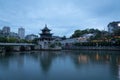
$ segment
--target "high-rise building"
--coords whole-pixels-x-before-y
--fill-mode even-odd
[[[24,39],[25,37],[25,29],[21,27],[21,28],[18,29],[18,34],[20,38],[20,39]]]
[[[9,34],[10,32],[10,27],[6,26],[4,26],[2,30],[3,32],[3,34]]]
[[[113,33],[117,30],[120,29],[120,21],[115,21],[117,22],[112,22],[108,24],[108,31],[109,33]]]

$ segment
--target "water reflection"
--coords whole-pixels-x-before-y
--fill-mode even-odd
[[[24,80],[28,79],[30,80],[34,79],[37,80],[41,79],[52,80],[64,80],[69,79],[78,80],[82,79],[87,80],[119,80],[120,78],[120,59],[119,50],[118,52],[116,51],[38,51],[34,52],[20,52],[8,53],[2,56],[0,56],[0,79],[5,80],[21,79]],[[14,72],[16,73],[12,73],[12,71]],[[16,77],[13,76],[16,75]],[[27,76],[25,77],[22,76]],[[46,76],[47,74],[47,78]],[[29,75],[29,79],[28,77]]]

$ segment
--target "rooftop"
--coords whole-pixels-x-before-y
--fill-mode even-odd
[[[43,31],[52,31],[47,27],[46,23],[45,26],[42,30]]]

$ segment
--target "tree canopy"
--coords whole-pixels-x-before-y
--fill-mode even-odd
[[[72,38],[76,38],[81,36],[85,34],[90,34],[88,33],[96,34],[98,37],[101,33],[101,31],[97,29],[87,29],[83,30],[75,30],[71,37]]]

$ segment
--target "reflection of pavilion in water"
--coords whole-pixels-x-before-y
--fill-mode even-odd
[[[50,53],[48,53],[42,52],[40,57],[39,58],[41,67],[44,72],[48,72],[51,66],[53,58],[54,58],[54,55],[50,55]]]
[[[46,73],[47,72],[51,69],[50,68],[52,65],[53,60],[57,57],[58,53],[57,55],[58,52],[49,51],[51,52],[47,51],[42,51],[36,54],[32,54],[33,58],[37,60],[40,64],[40,66],[44,73],[45,72]]]

